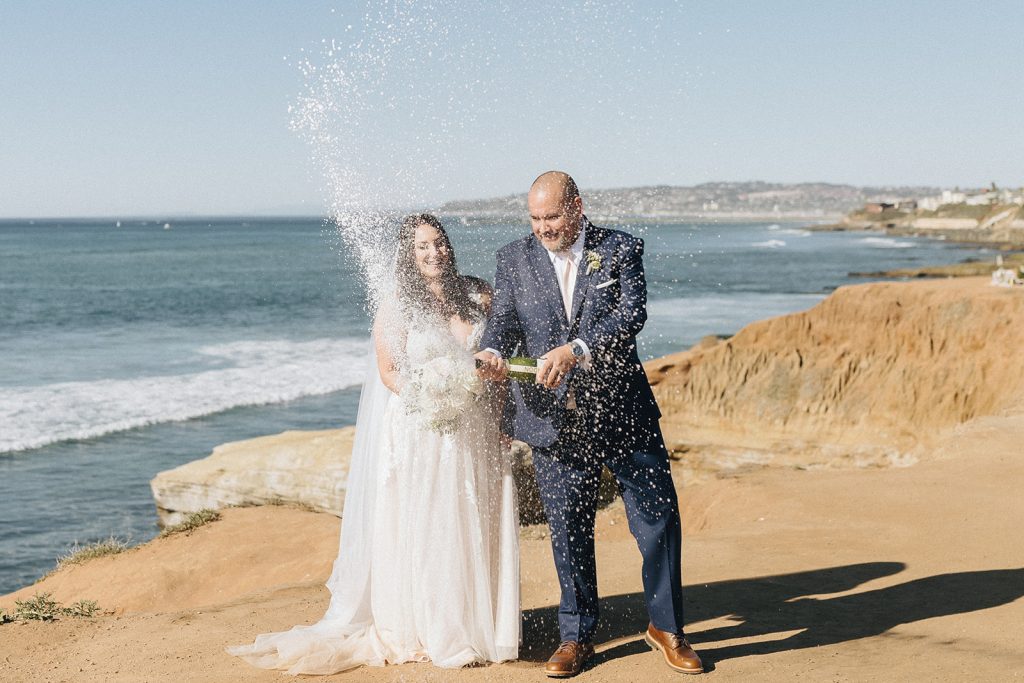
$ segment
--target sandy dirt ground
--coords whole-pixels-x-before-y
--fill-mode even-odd
[[[1017,415],[978,420],[951,433],[931,459],[906,468],[841,470],[770,468],[712,480],[680,491],[685,524],[684,575],[688,630],[714,680],[819,681],[1024,680],[1024,493],[1024,461],[1020,458],[1024,421]],[[64,570],[33,586],[0,598],[0,607],[11,609],[14,599],[45,589],[65,603],[86,597],[115,612],[91,619],[65,618],[52,623],[16,623],[0,626],[0,681],[277,681],[292,678],[280,672],[257,670],[223,652],[224,646],[248,642],[257,634],[318,620],[328,603],[325,581],[337,548],[338,519],[283,506],[225,509],[223,519],[187,535],[160,539],[123,554]],[[647,624],[640,583],[640,559],[618,504],[599,513],[597,546],[603,611],[596,656],[578,681],[666,681],[679,679],[639,636]],[[557,643],[555,612],[557,588],[549,545],[538,526],[523,533],[524,642],[520,662],[457,670],[440,670],[424,664],[357,670],[321,679],[335,681],[546,681],[539,665]]]

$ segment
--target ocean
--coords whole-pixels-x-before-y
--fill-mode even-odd
[[[55,558],[73,546],[114,536],[137,544],[159,533],[148,481],[158,472],[204,456],[220,443],[293,429],[321,429],[353,424],[368,345],[368,319],[362,307],[363,288],[348,252],[320,219],[191,219],[164,221],[62,220],[0,221],[0,594],[29,583],[53,567]],[[619,226],[645,239],[651,315],[640,340],[642,357],[651,358],[687,348],[708,334],[729,335],[751,321],[809,308],[837,286],[865,281],[848,273],[955,262],[985,251],[937,241],[856,233],[811,232],[793,223],[652,223]],[[447,220],[461,271],[492,280],[495,248],[529,231],[525,223]]]

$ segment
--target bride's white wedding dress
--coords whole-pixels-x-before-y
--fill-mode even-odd
[[[518,527],[515,492],[509,453],[499,445],[499,420],[487,400],[472,403],[451,434],[431,430],[406,409],[402,399],[383,388],[374,362],[361,395],[356,437],[343,514],[339,555],[327,584],[332,598],[325,616],[316,624],[295,626],[288,631],[258,635],[252,644],[230,647],[226,651],[262,668],[283,669],[292,674],[330,674],[363,665],[378,666],[426,660],[439,667],[459,667],[474,663],[516,659],[520,638]],[[451,330],[429,325],[409,325],[404,332],[404,362],[410,368],[421,367],[441,355],[455,353],[468,362],[481,337],[485,321],[479,321],[465,339],[458,339]]]

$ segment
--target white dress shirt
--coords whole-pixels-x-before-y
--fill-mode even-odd
[[[581,218],[580,231],[576,240],[565,252],[546,251],[553,265],[558,279],[559,287],[566,309],[571,310],[573,294],[579,270],[583,262],[586,225]],[[589,370],[592,359],[590,349],[581,339],[577,338],[573,341],[579,344],[585,354],[580,360],[580,367]],[[563,275],[565,271],[567,260],[571,260],[574,266],[570,274],[568,283],[564,284]]]

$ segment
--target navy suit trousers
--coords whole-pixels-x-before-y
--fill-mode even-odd
[[[559,628],[562,640],[590,642],[594,635],[599,614],[594,540],[594,529],[598,489],[602,465],[606,465],[615,477],[624,501],[629,526],[642,555],[642,576],[645,599],[652,624],[660,630],[683,634],[683,609],[681,579],[681,526],[677,498],[671,476],[668,454],[659,430],[654,428],[646,445],[624,453],[594,444],[594,432],[587,428],[581,411],[561,430],[558,440],[549,448],[533,448],[533,460],[539,490],[549,523],[554,559],[560,584]]]

